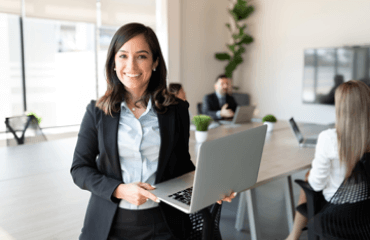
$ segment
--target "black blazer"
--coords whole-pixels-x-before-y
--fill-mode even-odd
[[[95,101],[91,101],[87,108],[81,124],[72,164],[71,173],[75,184],[82,189],[90,191],[91,195],[87,209],[80,239],[85,240],[102,240],[107,239],[115,213],[120,200],[112,196],[112,195],[117,186],[123,182],[118,152],[117,141],[118,125],[120,116],[120,112],[114,113],[113,116],[105,115],[103,111],[95,107]],[[182,175],[196,169],[190,159],[189,148],[189,115],[188,110],[189,104],[181,100],[177,99],[179,103],[169,107],[166,113],[162,114],[158,114],[158,118],[161,140],[158,166],[155,183],[159,183],[166,180]],[[184,234],[188,233],[191,228],[191,224],[188,215],[161,202],[159,205],[162,213],[169,227],[174,235],[180,239],[187,238]]]
[[[218,120],[220,119],[216,114],[217,111],[221,110],[221,107],[220,107],[218,98],[215,92],[204,96],[202,106],[202,112],[203,114],[211,116],[214,120]],[[233,97],[227,94],[226,95],[226,103],[228,104],[228,108],[226,109],[231,109],[234,113],[236,110],[237,104]]]

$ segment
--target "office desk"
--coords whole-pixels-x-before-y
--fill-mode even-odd
[[[287,122],[285,121],[281,121],[277,123],[273,132],[267,132],[259,173],[256,185],[253,186],[253,188],[282,177],[290,175],[293,173],[310,167],[311,162],[314,156],[314,148],[299,148],[297,142],[292,133]],[[217,139],[232,134],[256,127],[261,126],[263,123],[249,123],[247,124],[239,125],[235,127],[231,127],[224,125],[214,129],[209,130],[207,141]],[[189,150],[192,160],[196,166],[197,153],[196,155],[198,145],[195,140],[195,132],[190,132]]]
[[[255,185],[246,191],[241,193],[236,222],[235,226],[237,230],[241,230],[244,218],[245,208],[248,207],[249,222],[252,239],[258,239],[260,234],[258,226],[254,188],[277,179],[286,178],[285,196],[288,220],[288,224],[291,230],[293,224],[294,206],[293,194],[292,189],[291,174],[309,168],[314,156],[315,148],[299,148],[296,140],[289,126],[289,123],[285,121],[279,121],[276,125],[274,131],[267,134],[257,181]],[[215,139],[252,128],[262,125],[262,123],[250,123],[232,127],[225,125],[218,128],[209,130],[208,139],[206,140],[211,140]],[[189,150],[193,161],[196,163],[196,155],[199,145],[195,141],[194,133],[191,133],[189,145]]]

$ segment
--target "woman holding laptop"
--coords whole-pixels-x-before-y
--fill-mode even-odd
[[[189,122],[188,103],[175,97],[166,90],[167,71],[158,40],[152,29],[138,23],[130,23],[117,30],[109,46],[105,68],[107,80],[107,89],[104,96],[88,105],[80,127],[71,170],[72,177],[76,185],[91,192],[80,239],[84,240],[153,239],[184,239],[192,227],[188,215],[159,201],[157,197],[149,191],[154,189],[153,185],[182,175],[195,169],[189,155]],[[230,196],[222,200],[230,201],[235,196]]]
[[[360,81],[351,80],[342,84],[336,89],[335,94],[336,128],[326,130],[320,133],[316,147],[315,157],[312,163],[312,168],[306,175],[306,180],[315,191],[323,191],[323,195],[325,199],[320,205],[323,206],[332,198],[344,180],[350,176],[355,166],[360,160],[364,154],[370,152],[370,89],[366,84]],[[292,233],[286,238],[289,240],[298,240],[301,234],[302,230],[306,225],[308,220],[303,214],[298,211],[296,213]],[[298,204],[304,206],[306,199],[304,192],[301,190],[300,198]]]

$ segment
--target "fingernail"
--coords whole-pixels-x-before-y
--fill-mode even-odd
[[[157,197],[156,202],[159,203],[160,203],[160,201]]]
[[[237,194],[237,193],[236,191],[234,194],[234,198]]]
[[[157,188],[156,187],[152,185],[153,188]]]

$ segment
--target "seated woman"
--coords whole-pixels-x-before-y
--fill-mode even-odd
[[[328,203],[344,180],[350,176],[354,167],[364,154],[370,151],[370,138],[368,134],[370,131],[370,89],[364,82],[351,80],[340,85],[335,92],[336,128],[323,131],[319,136],[316,148],[315,157],[312,163],[312,168],[306,175],[306,180],[315,191],[323,191],[323,196]],[[308,218],[297,211],[296,214],[292,232],[288,236],[287,240],[299,239],[303,228],[307,225]],[[298,204],[306,204],[306,197],[302,189]],[[322,206],[326,204],[326,202],[322,202]]]

